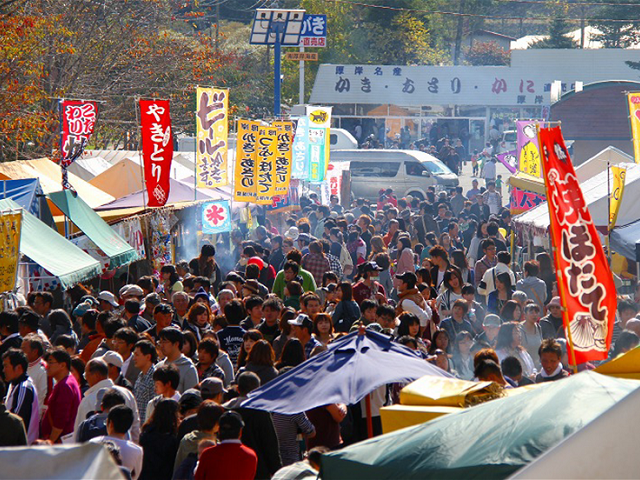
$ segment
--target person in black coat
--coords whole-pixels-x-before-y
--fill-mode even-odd
[[[138,480],[171,480],[174,469],[174,463],[179,446],[179,442],[177,437],[179,416],[179,403],[172,399],[164,399],[158,402],[150,419],[143,425],[140,437],[140,445],[144,450],[143,466]]]

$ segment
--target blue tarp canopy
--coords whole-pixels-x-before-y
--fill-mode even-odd
[[[617,252],[634,263],[636,260],[636,244],[640,242],[640,220],[620,227],[616,227],[611,233],[611,247],[612,251]]]
[[[294,414],[310,410],[317,407],[335,403],[356,404],[372,391],[381,386],[393,383],[408,383],[427,375],[453,377],[448,373],[424,360],[412,350],[391,340],[389,336],[366,330],[364,336],[354,332],[330,344],[328,350],[309,359],[300,365],[249,394],[249,398],[241,405],[245,407],[284,414]]]
[[[0,199],[8,198],[13,200],[20,206],[38,218],[50,227],[54,228],[54,223],[52,215],[39,181],[37,178],[26,178],[28,179],[6,180],[0,181]]]

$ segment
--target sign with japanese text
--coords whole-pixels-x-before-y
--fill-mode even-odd
[[[256,202],[256,190],[256,151],[260,122],[247,120],[238,120],[237,133],[236,160],[234,178],[234,201]]]
[[[536,127],[538,121],[534,120],[516,121],[517,143],[517,147],[518,169],[524,173],[540,178],[542,175]]]
[[[610,232],[615,226],[625,188],[626,168],[616,166],[612,166],[611,171],[613,175],[612,189],[611,191],[609,212],[610,216],[609,227]]]
[[[267,211],[270,213],[281,213],[300,210],[299,190],[300,180],[296,179],[292,179],[290,183],[290,187],[287,193],[283,195],[275,195],[271,205],[267,206]]]
[[[277,128],[270,126],[260,126],[258,136],[255,168],[256,168],[255,178],[257,179],[257,199],[256,203],[263,205],[270,205],[275,194],[276,163],[277,151],[277,135],[278,131]]]
[[[504,152],[497,155],[496,154],[496,158],[508,169],[511,174],[516,173],[518,164],[517,160],[516,151],[512,150],[513,151]]]
[[[219,201],[202,203],[202,234],[214,234],[227,232],[231,231],[231,218],[229,202],[228,200],[223,200]]]
[[[294,61],[318,61],[318,52],[285,52],[285,60]]]
[[[22,212],[8,213],[0,214],[0,237],[2,240],[0,243],[0,292],[10,292],[15,290],[18,264],[20,257],[20,245],[22,218]]]
[[[308,128],[309,124],[307,116],[298,119],[293,142],[293,153],[292,178],[303,180],[307,180],[309,175],[308,158],[307,152],[308,148]]]
[[[546,197],[537,193],[522,189],[518,187],[512,186],[510,194],[510,211],[512,215],[518,215],[527,211],[547,200]]]
[[[321,202],[325,205],[330,205],[330,199],[332,195],[337,195],[340,204],[342,200],[342,187],[343,171],[350,169],[350,162],[340,162],[336,163],[329,163],[327,170],[325,182],[323,182],[321,189]]]
[[[65,190],[71,187],[68,181],[68,174],[67,169],[82,153],[94,131],[98,112],[97,106],[96,102],[77,100],[60,100],[62,136],[61,134],[61,152],[60,163],[62,171],[62,185]]]
[[[228,89],[197,88],[196,135],[196,185],[200,188],[213,188],[228,185],[227,159],[228,149]]]
[[[640,163],[640,92],[632,92],[627,95],[629,110],[629,117],[634,148],[634,158],[636,163]]]
[[[166,204],[170,191],[170,172],[173,155],[173,139],[169,106],[169,100],[144,100],[139,100],[140,110],[142,146],[145,182],[148,195],[147,206],[152,207],[161,207]]]
[[[300,41],[299,45],[305,47],[326,47],[327,27],[327,16],[320,14],[307,14],[305,13],[300,34]]]
[[[559,127],[540,130],[539,135],[549,211],[552,243],[555,249],[556,272],[563,311],[563,321],[570,347],[574,351],[577,365],[588,361],[606,359],[611,343],[617,305],[616,290],[610,269],[582,191]]]
[[[294,127],[293,122],[287,121],[276,121],[271,125],[277,128],[277,152],[275,170],[276,177],[275,182],[275,195],[283,195],[288,191],[291,178],[292,154],[292,146]]]
[[[329,143],[330,137],[331,113],[332,107],[323,107],[308,105],[306,109],[309,127],[308,130],[308,143],[307,154],[309,158],[309,173],[308,180],[311,182],[322,182],[325,177],[327,167],[329,163],[329,157],[330,147]]]

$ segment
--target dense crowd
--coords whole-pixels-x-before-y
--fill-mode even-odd
[[[561,379],[569,375],[569,362],[551,256],[543,251],[521,265],[512,258],[511,217],[493,180],[480,189],[476,180],[469,191],[437,192],[431,187],[425,199],[396,197],[391,190],[381,191],[377,203],[358,198],[347,210],[333,197],[330,205],[320,205],[314,194],[302,198],[302,211],[289,215],[280,231],[266,221],[251,233],[235,230],[215,245],[203,244],[198,257],[163,266],[158,276],[144,276],[113,291],[93,291],[80,285],[66,292],[64,301],[58,292],[32,291],[14,311],[0,312],[2,375],[0,386],[0,442],[2,446],[68,442],[105,443],[125,474],[134,479],[245,478],[316,478],[321,453],[367,438],[364,406],[332,404],[290,416],[243,408],[247,394],[327,349],[336,339],[362,327],[378,331],[462,380],[492,380],[506,388]],[[639,323],[635,299],[621,299],[611,355],[616,356],[638,345]],[[397,401],[397,389],[381,387],[370,395],[374,433],[381,434],[380,408]]]

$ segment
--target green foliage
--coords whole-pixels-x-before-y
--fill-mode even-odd
[[[470,65],[477,66],[504,65],[509,65],[510,61],[510,56],[509,51],[504,50],[495,42],[475,42],[473,46],[466,51],[465,56],[466,63]]]
[[[593,35],[593,39],[602,42],[604,48],[626,48],[640,42],[640,1],[636,0],[606,0],[607,5],[598,8],[594,11],[590,25],[601,31],[603,33]],[[621,21],[602,21],[595,19],[600,19],[623,20]],[[638,6],[632,6],[627,4],[635,4]],[[615,4],[626,4],[617,6]]]
[[[578,48],[578,43],[566,35],[566,33],[569,29],[568,23],[564,17],[558,16],[551,21],[549,28],[549,37],[534,43],[529,48],[542,48],[565,49]]]

